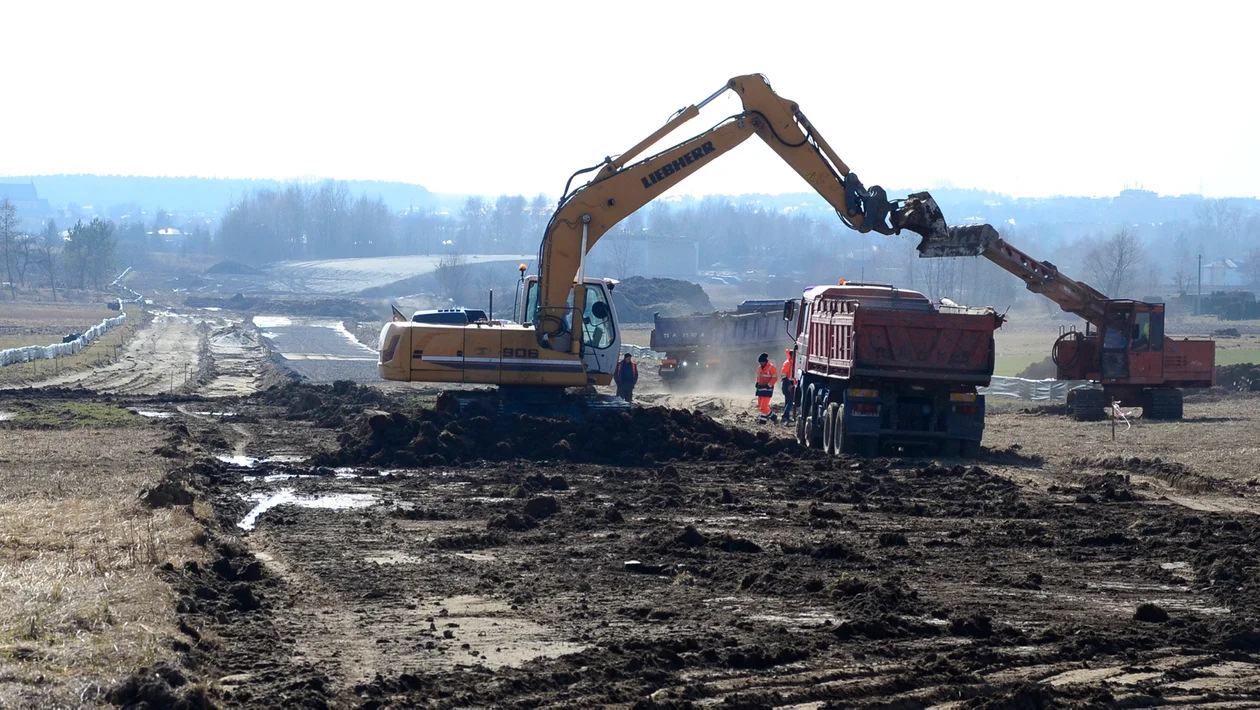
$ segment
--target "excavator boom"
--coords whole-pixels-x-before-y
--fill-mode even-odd
[[[549,348],[549,338],[563,333],[566,313],[581,311],[583,291],[572,286],[583,279],[586,256],[598,240],[618,222],[756,133],[834,208],[845,224],[860,232],[874,231],[889,235],[908,229],[931,241],[948,237],[944,217],[929,193],[916,193],[903,200],[890,201],[880,186],[865,187],[802,113],[796,103],[776,95],[762,75],[737,76],[699,104],[689,106],[627,152],[583,172],[599,171],[587,184],[565,194],[544,233],[540,253],[540,298],[535,320],[540,344]],[[639,161],[630,163],[648,148],[699,113],[700,108],[729,89],[739,95],[745,111],[728,118],[707,131]],[[580,347],[577,339],[569,340],[574,353]]]

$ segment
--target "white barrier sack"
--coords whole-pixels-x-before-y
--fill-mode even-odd
[[[1035,380],[1013,377],[993,376],[989,387],[977,388],[980,394],[988,396],[1002,396],[1041,402],[1061,402],[1066,401],[1067,392],[1076,388],[1089,385],[1089,381],[1061,380],[1049,379]]]
[[[30,362],[35,360],[50,359],[76,354],[113,327],[123,324],[127,315],[124,313],[119,316],[105,319],[100,323],[90,328],[78,338],[67,343],[62,343],[46,346],[29,346],[4,350],[0,350],[0,366]]]
[[[622,343],[621,348],[621,352],[623,355],[627,353],[631,354],[634,358],[641,359],[649,359],[660,360],[665,358],[664,354],[649,349],[651,348]]]

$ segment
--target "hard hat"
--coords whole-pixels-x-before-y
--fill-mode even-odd
[[[758,362],[762,363],[767,362],[769,358],[768,354],[763,352],[758,356]]]

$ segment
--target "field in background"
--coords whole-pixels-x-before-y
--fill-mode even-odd
[[[50,345],[61,342],[62,336],[71,333],[80,333],[107,318],[116,317],[119,313],[106,308],[103,303],[87,304],[65,303],[34,303],[5,301],[0,303],[0,349],[4,349],[34,345]]]
[[[45,379],[57,374],[63,374],[84,370],[114,359],[121,348],[136,332],[153,319],[150,312],[127,306],[128,319],[124,324],[110,330],[77,354],[52,360],[42,360],[0,367],[0,386],[16,386]],[[60,337],[52,335],[33,336],[29,335],[11,336],[16,344],[5,344],[11,342],[0,336],[0,348],[20,347],[26,345],[49,345],[60,342]],[[100,310],[103,314],[81,327],[62,325],[66,332],[79,332],[98,323],[104,318],[117,316],[118,312],[102,308]],[[0,323],[8,323],[5,307],[16,304],[0,304]],[[24,310],[19,302],[13,313],[35,313],[36,309]],[[96,311],[86,311],[82,317],[88,317]],[[39,342],[19,342],[23,338]],[[195,341],[189,346],[196,349]],[[74,318],[71,314],[61,318]]]
[[[266,271],[277,289],[283,288],[301,293],[352,294],[371,288],[379,287],[434,271],[443,257],[439,255],[341,259],[292,262],[280,262],[267,267]],[[464,257],[469,264],[498,262],[512,262],[531,261],[535,257],[518,255],[469,255]]]

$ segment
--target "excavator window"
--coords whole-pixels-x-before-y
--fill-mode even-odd
[[[1129,328],[1129,311],[1125,311],[1113,311],[1107,315],[1106,326],[1104,330],[1103,345],[1103,350],[1128,350],[1129,340],[1128,336]]]
[[[615,338],[615,326],[611,317],[611,312],[604,289],[587,284],[583,318],[583,346],[598,349],[608,348],[613,342]]]
[[[1140,312],[1135,315],[1133,323],[1131,339],[1133,351],[1146,351],[1150,349],[1151,341],[1151,313],[1147,312]]]

